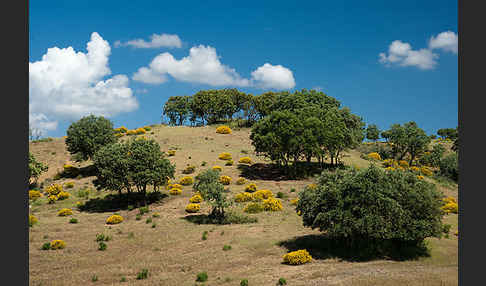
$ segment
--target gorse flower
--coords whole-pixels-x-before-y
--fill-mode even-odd
[[[292,265],[298,265],[306,263],[312,261],[312,258],[308,251],[304,249],[305,250],[299,250],[291,252],[288,253],[283,256],[283,259],[284,263]]]
[[[200,209],[200,205],[196,203],[191,203],[187,205],[185,209],[186,211],[186,212],[190,213],[194,213],[199,211]]]
[[[194,179],[193,178],[189,176],[184,176],[186,177],[181,178],[179,182],[180,185],[184,185],[184,186],[193,184],[194,183]]]
[[[30,190],[29,193],[29,199],[31,200],[35,200],[41,197],[42,195],[40,191],[34,190]]]
[[[367,156],[368,158],[381,161],[382,159],[379,153],[375,152],[374,152],[367,154]]]
[[[270,190],[258,190],[250,195],[254,201],[262,201],[266,199],[273,198],[274,195],[273,194]]]
[[[248,184],[245,188],[245,192],[254,192],[258,189],[257,188],[256,184],[252,183]]]
[[[189,201],[192,203],[201,203],[203,200],[202,196],[199,194],[195,194],[195,195],[191,197]]]
[[[283,210],[283,209],[280,199],[270,198],[263,201],[263,206],[265,211],[279,211]]]
[[[118,215],[113,215],[109,217],[108,217],[106,221],[107,224],[118,224],[122,222],[124,221],[122,220],[124,220],[122,216]]]
[[[213,166],[212,169],[220,172],[222,171],[222,167],[221,167],[217,165],[215,166]]]
[[[253,199],[251,194],[246,192],[244,192],[236,194],[234,200],[239,203],[241,202],[245,202],[252,201]]]
[[[32,227],[36,222],[37,224],[38,220],[34,215],[30,215],[29,213],[29,226]]]
[[[180,195],[182,192],[182,190],[178,188],[173,188],[168,192],[172,195]]]
[[[236,180],[236,184],[238,185],[242,185],[246,183],[246,179],[244,178],[239,178]]]
[[[239,163],[244,164],[252,164],[252,161],[250,157],[243,157],[239,159]]]
[[[45,189],[45,192],[49,195],[58,195],[62,190],[63,192],[63,187],[59,184],[53,184],[49,186]]]
[[[66,243],[62,240],[55,240],[51,241],[50,245],[50,249],[54,250],[58,249],[62,249],[66,247]]]
[[[70,194],[68,192],[62,191],[57,195],[57,200],[62,200],[66,199],[70,197]]]
[[[220,126],[216,129],[216,133],[225,134],[231,134],[232,131],[230,127],[228,126],[222,125],[224,126]]]
[[[295,206],[295,204],[296,206],[299,200],[299,198],[295,198],[295,199],[290,200],[290,204]]]
[[[230,184],[232,179],[230,178],[232,177],[226,176],[221,176],[219,180],[220,183],[224,185],[228,185]]]
[[[231,154],[226,152],[222,152],[224,153],[220,153],[218,157],[218,159],[223,160],[231,160],[232,158]]]
[[[65,216],[72,215],[73,213],[73,211],[72,210],[67,208],[64,208],[58,211],[58,216]]]
[[[263,211],[264,210],[263,205],[259,202],[250,202],[244,207],[243,211],[247,213],[258,213]]]

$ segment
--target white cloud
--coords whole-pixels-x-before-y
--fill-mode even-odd
[[[115,47],[126,46],[131,46],[135,48],[158,48],[162,47],[175,48],[179,48],[183,45],[178,35],[164,34],[154,34],[149,38],[152,38],[150,42],[140,39],[131,40],[125,43],[118,41],[114,42]]]
[[[280,65],[272,65],[268,63],[263,64],[265,65],[259,67],[251,73],[252,78],[255,82],[255,85],[261,88],[289,89],[295,87],[295,81],[293,76],[292,71]]]
[[[111,52],[110,45],[98,33],[93,32],[90,40],[87,44],[87,53],[77,52],[71,47],[66,48],[50,47],[40,61],[29,62],[29,122],[45,130],[55,130],[58,120],[76,120],[88,114],[100,115],[108,117],[124,112],[134,111],[138,107],[138,103],[131,90],[128,86],[129,80],[126,75],[116,75],[103,81],[103,78],[111,73],[107,63]]]
[[[458,35],[451,31],[447,31],[441,33],[436,36],[432,36],[429,40],[429,48],[432,49],[442,49],[442,50],[451,52],[457,54],[458,52]]]
[[[413,50],[409,43],[405,43],[399,40],[396,40],[391,43],[389,47],[388,54],[384,53],[380,53],[379,56],[380,57],[379,62],[388,66],[395,64],[401,66],[415,66],[421,69],[433,69],[437,63],[436,60],[438,57],[438,55],[427,49]]]
[[[33,113],[29,114],[29,128],[31,128],[39,132],[41,136],[45,136],[46,132],[49,131],[57,129],[58,122],[56,121],[49,120],[45,114],[31,114]]]
[[[173,57],[170,53],[164,53],[160,54],[153,59],[148,68],[143,66],[133,75],[132,79],[142,82],[156,84],[165,82],[167,79],[166,75],[169,75],[178,80],[184,82],[189,82],[207,84],[213,86],[221,86],[225,85],[240,86],[249,86],[249,80],[243,79],[235,70],[221,63],[215,49],[209,46],[200,45],[191,48],[188,56],[178,60]]]
[[[246,79],[241,77],[234,69],[222,64],[215,48],[208,46],[200,45],[191,48],[188,56],[178,60],[173,57],[169,52],[161,53],[152,60],[148,67],[141,67],[132,77],[133,80],[139,81],[150,84],[161,84],[168,80],[167,76],[169,75],[178,81],[205,84],[213,86],[237,86],[241,87],[256,86],[263,88],[268,88],[285,89],[294,87],[295,83],[292,72],[288,69],[280,65],[273,66],[267,63],[260,67],[252,73],[252,79]]]

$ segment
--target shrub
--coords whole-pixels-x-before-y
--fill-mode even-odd
[[[73,188],[74,186],[74,182],[67,182],[64,184],[64,188],[69,189],[69,188]]]
[[[62,200],[66,199],[70,197],[70,194],[68,192],[62,191],[57,195],[57,200]]]
[[[231,154],[226,152],[222,152],[224,153],[220,153],[218,157],[218,159],[223,160],[231,160],[232,158]]]
[[[167,154],[168,152],[168,156],[175,156],[176,150],[168,150]]]
[[[223,247],[223,251],[227,251],[232,249],[231,245],[224,245]]]
[[[208,274],[205,272],[201,272],[197,274],[197,276],[196,281],[199,282],[203,282],[207,281],[208,277]]]
[[[399,160],[401,161],[398,161],[399,166],[404,168],[408,168],[409,167],[409,163],[408,162],[404,160]]]
[[[252,183],[248,184],[245,188],[245,192],[254,192],[258,189],[257,188],[256,184]]]
[[[227,162],[226,160],[225,166],[231,166],[235,163],[234,162],[233,160],[228,160]]]
[[[367,153],[367,157],[374,160],[378,160],[381,161],[382,159],[379,153],[375,152],[373,152],[368,154]]]
[[[213,166],[212,169],[220,172],[222,171],[222,167],[221,167],[217,165],[215,166]]]
[[[241,192],[243,193],[236,194],[234,198],[235,202],[239,202],[237,203],[252,201],[252,196],[251,194],[246,192]]]
[[[73,213],[73,211],[72,210],[67,208],[64,208],[58,211],[58,216],[65,216],[72,215]]]
[[[193,165],[187,165],[187,167],[181,172],[184,174],[191,174],[195,172],[196,167]]]
[[[146,130],[144,128],[140,127],[141,128],[137,128],[135,131],[137,135],[144,134],[146,134]]]
[[[91,281],[94,282],[98,281],[98,276],[95,274],[93,274],[91,278]]]
[[[48,170],[48,166],[47,165],[37,161],[34,155],[30,152],[29,153],[29,161],[28,165],[29,169],[29,185],[32,184],[37,183],[37,181],[40,175]]]
[[[295,198],[295,199],[290,200],[290,204],[296,206],[298,204],[299,198]]]
[[[50,248],[51,250],[62,249],[66,247],[66,243],[62,240],[54,240],[50,242]]]
[[[117,133],[127,133],[128,129],[126,127],[122,126],[118,128],[116,128],[113,130]]]
[[[457,153],[453,153],[451,154],[446,156],[440,160],[439,165],[439,174],[443,176],[451,179],[457,182],[458,180],[459,174],[458,161],[458,157]]]
[[[422,166],[420,169],[421,173],[425,176],[432,176],[433,174],[432,170],[428,167],[426,166]]]
[[[337,170],[333,172],[323,172],[319,178],[319,184],[317,189],[313,191],[305,190],[299,194],[299,201],[295,210],[301,211],[304,226],[326,231],[326,235],[333,239],[341,239],[350,247],[355,247],[357,242],[372,242],[371,248],[377,246],[374,242],[386,240],[400,245],[404,243],[408,245],[413,244],[417,246],[422,245],[424,239],[428,237],[441,237],[444,229],[442,222],[443,213],[440,209],[442,194],[436,190],[435,185],[419,179],[412,172],[386,172],[373,165],[365,169]],[[380,246],[372,250],[374,255],[381,254]]]
[[[29,193],[29,199],[31,200],[35,200],[41,197],[42,195],[40,191],[34,190],[30,190]]]
[[[392,159],[385,159],[383,162],[383,166],[386,167],[390,167],[395,168],[399,166],[398,162],[396,160]]]
[[[160,214],[157,212],[156,212],[152,214],[152,217],[156,218],[160,217]]]
[[[151,127],[149,126],[145,126],[142,128],[146,130],[144,131],[151,131]]]
[[[251,194],[252,199],[255,201],[262,201],[271,198],[273,198],[273,193],[269,190],[259,190]]]
[[[281,277],[281,279],[280,277],[277,284],[280,285],[286,285],[287,283],[286,279]]]
[[[29,226],[31,227],[38,222],[38,220],[34,215],[30,215],[29,213]]]
[[[126,134],[130,136],[132,135],[136,135],[137,133],[137,131],[135,130],[128,130]]]
[[[178,189],[182,189],[182,185],[180,184],[168,184],[168,189],[172,189],[174,188]]]
[[[51,195],[49,196],[48,197],[48,203],[51,204],[55,203],[58,199],[56,195]]]
[[[223,134],[231,134],[232,131],[230,127],[228,126],[222,125],[224,126],[220,126],[216,129],[216,133]]]
[[[248,283],[248,279],[242,279],[240,282],[240,286],[248,286],[249,284]]]
[[[416,166],[413,166],[409,168],[409,170],[415,173],[420,173],[420,168]]]
[[[313,183],[310,184],[305,187],[310,190],[315,190],[317,187],[317,185]]]
[[[263,201],[263,206],[265,211],[282,211],[283,209],[281,202],[279,199],[271,198],[269,198]]]
[[[264,211],[263,205],[261,203],[257,202],[250,202],[244,207],[243,211],[247,213],[252,213],[250,214],[258,213]]]
[[[457,214],[458,212],[458,205],[456,199],[452,197],[447,197],[443,199],[444,204],[441,208],[444,212],[448,214],[451,213]]]
[[[178,188],[173,188],[168,192],[172,195],[180,195],[182,192],[182,190]]]
[[[44,190],[48,195],[58,195],[63,189],[61,185],[59,184],[53,184],[49,186]]]
[[[232,177],[226,176],[220,176],[219,181],[220,183],[224,185],[228,185],[230,184],[232,179],[230,178]]]
[[[71,218],[69,221],[69,223],[75,224],[79,222],[78,221],[76,218]]]
[[[146,224],[152,223],[152,218],[147,218],[146,220]]]
[[[202,240],[207,240],[208,231],[204,231],[202,235]]]
[[[181,178],[179,182],[180,185],[184,185],[184,186],[193,184],[194,183],[194,179],[193,178],[189,176],[184,176],[186,177]]]
[[[100,241],[99,244],[98,250],[102,251],[106,250],[107,246],[107,244],[102,241]]]
[[[302,249],[304,250],[299,250],[291,252],[288,253],[283,256],[283,259],[284,263],[292,265],[298,265],[313,261],[311,255],[306,251],[308,250]]]
[[[41,250],[49,250],[50,248],[50,244],[51,246],[50,242],[47,242],[43,244],[41,248]]]
[[[148,269],[142,269],[142,271],[138,273],[136,279],[138,280],[147,279],[148,277]]]
[[[191,213],[195,213],[199,211],[200,211],[200,205],[196,203],[191,203],[187,205],[185,209],[187,211],[185,212]]]
[[[201,164],[201,166],[206,166],[207,162],[205,161],[204,160]]]
[[[144,215],[145,213],[149,213],[149,211],[150,211],[148,206],[143,206],[145,207],[140,207],[139,209],[139,213],[140,215]]]
[[[191,202],[189,203],[201,203],[203,200],[202,196],[200,194],[196,194],[192,196],[189,201]]]
[[[284,193],[280,191],[278,192],[277,193],[276,198],[280,198],[281,199],[286,197],[286,193],[285,195]]]
[[[242,185],[246,183],[247,182],[245,178],[239,178],[236,180],[236,184],[238,185]]]
[[[109,217],[108,217],[106,221],[107,224],[118,224],[122,222],[123,222],[123,217],[119,215],[113,215]]]
[[[250,157],[241,157],[238,162],[242,164],[252,164],[252,161]]]
[[[424,178],[424,176],[418,175],[417,174],[417,179],[423,180]]]

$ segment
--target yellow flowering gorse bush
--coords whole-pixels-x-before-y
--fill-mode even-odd
[[[31,200],[35,200],[41,197],[42,195],[40,191],[34,190],[30,190],[29,193],[29,199]]]
[[[187,205],[185,209],[187,211],[185,212],[191,213],[195,213],[199,211],[200,209],[200,205],[196,203],[191,203]]]
[[[433,171],[428,167],[426,166],[422,166],[420,169],[421,173],[426,176],[431,176],[433,175]]]
[[[282,211],[283,209],[282,205],[280,200],[275,198],[270,198],[263,201],[263,206],[265,211]]]
[[[252,164],[252,161],[250,157],[243,157],[239,159],[239,163],[244,164]]]
[[[255,192],[257,189],[257,187],[255,183],[252,183],[248,184],[245,188],[245,192]]]
[[[257,191],[251,194],[253,200],[256,201],[262,201],[266,199],[268,199],[273,197],[273,193],[269,190],[257,190]]]
[[[295,206],[295,204],[296,206],[299,200],[299,198],[295,198],[295,199],[290,200],[290,204]]]
[[[175,156],[176,150],[169,150],[167,151],[168,155],[169,156]]]
[[[224,185],[228,185],[230,184],[232,179],[230,178],[232,177],[226,176],[221,176],[219,180],[220,183]]]
[[[65,191],[61,191],[57,196],[57,200],[62,200],[66,199],[70,197],[70,194],[69,193]]]
[[[305,250],[299,250],[291,252],[288,253],[283,256],[283,259],[284,263],[292,265],[298,265],[313,261],[312,260],[312,258],[308,251],[304,249]]]
[[[232,158],[231,154],[227,152],[222,152],[224,153],[220,153],[218,157],[218,159],[223,160],[231,160]]]
[[[379,153],[375,152],[374,152],[367,154],[367,156],[368,158],[381,161],[382,159]]]
[[[192,203],[201,203],[203,200],[202,196],[200,194],[196,194],[192,196],[189,201]]]
[[[55,203],[58,199],[59,198],[55,195],[52,195],[48,196],[48,203],[51,204]]]
[[[230,127],[228,126],[222,125],[224,126],[220,126],[216,129],[216,133],[223,134],[231,134],[232,131]]]
[[[253,199],[251,194],[246,192],[242,192],[235,195],[235,202],[241,203],[239,202],[245,202],[252,201],[252,199]]]
[[[107,224],[118,224],[122,222],[124,221],[122,220],[124,220],[122,216],[118,215],[113,215],[109,217],[108,217],[106,221]]]
[[[184,185],[185,186],[190,185],[194,183],[194,179],[193,178],[189,176],[184,176],[186,177],[181,178],[179,182],[180,185]]]
[[[66,247],[66,243],[62,240],[54,240],[50,242],[50,249],[54,250],[58,249],[62,249]]]
[[[212,169],[220,172],[222,171],[222,167],[217,165],[215,166],[213,166]]]
[[[58,211],[58,216],[65,216],[72,215],[73,213],[73,211],[72,210],[67,208],[64,208]]]
[[[38,220],[34,215],[30,215],[29,213],[29,226],[33,226],[34,224],[38,222]]]
[[[182,190],[178,188],[173,188],[168,192],[172,195],[180,195],[182,192]]]
[[[63,192],[63,187],[59,184],[53,184],[49,186],[45,189],[45,192],[49,195],[58,195],[62,190]]]
[[[399,166],[400,166],[404,168],[408,168],[409,167],[409,163],[408,162],[404,160],[399,160],[401,161],[398,161]]]

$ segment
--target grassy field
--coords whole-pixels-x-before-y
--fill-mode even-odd
[[[256,183],[259,189],[269,189],[275,194],[280,191],[287,195],[283,202],[284,211],[272,213],[267,212],[250,215],[258,218],[258,223],[225,225],[197,224],[185,218],[189,216],[184,210],[192,193],[192,186],[184,186],[181,196],[168,196],[160,202],[150,205],[150,213],[143,215],[142,220],[135,220],[139,209],[118,211],[125,219],[121,224],[109,226],[104,221],[114,212],[96,213],[79,212],[75,206],[78,201],[83,202],[96,197],[103,197],[107,192],[97,192],[92,185],[93,176],[76,179],[59,179],[56,183],[74,182],[74,188],[66,189],[72,195],[69,199],[51,204],[43,197],[32,204],[31,211],[40,221],[29,229],[29,276],[30,285],[200,285],[204,284],[195,281],[197,273],[206,271],[210,279],[203,285],[239,285],[242,279],[248,279],[250,285],[275,285],[280,277],[286,278],[287,285],[458,285],[458,240],[454,233],[458,226],[458,215],[450,214],[444,217],[445,222],[452,225],[449,238],[427,240],[431,255],[410,261],[376,260],[364,262],[352,262],[331,253],[319,253],[319,231],[305,228],[290,202],[307,185],[314,182],[313,178],[302,180],[269,180],[256,175],[251,181]],[[197,167],[193,177],[202,170],[217,165],[223,167],[222,175],[231,176],[230,198],[245,188],[233,183],[242,175],[237,163],[239,157],[250,156],[255,162],[265,163],[255,155],[249,139],[249,129],[238,130],[229,135],[217,134],[214,127],[178,127],[154,126],[145,136],[157,140],[163,151],[177,149],[175,156],[168,157],[176,166],[176,179],[183,177],[182,171],[188,163]],[[30,150],[38,160],[49,165],[49,171],[40,177],[40,182],[54,177],[67,162],[82,168],[90,163],[80,165],[71,161],[62,138],[55,138],[50,142],[30,143]],[[282,265],[282,256],[289,251],[289,245],[308,249],[314,260],[310,263],[298,266]],[[360,158],[357,151],[351,150],[344,158],[345,164],[366,167],[370,162]],[[63,239],[67,245],[65,249],[45,251],[41,249],[42,244],[55,239]],[[98,250],[98,243],[94,240],[99,232],[112,237],[105,251]],[[458,198],[457,185],[437,184],[446,195]],[[227,166],[217,156],[222,152],[231,152],[235,165]],[[73,208],[74,214],[69,217],[59,217],[56,212],[63,207]],[[136,280],[137,274],[143,269],[148,269],[148,279]],[[78,189],[91,189],[88,197],[77,197]],[[233,210],[242,213],[243,205],[235,204]],[[208,213],[209,207],[202,202],[201,213]],[[71,216],[80,220],[77,224],[68,223]],[[224,252],[223,245],[231,245],[231,249]],[[202,236],[204,231],[208,232],[207,239],[203,241]],[[151,217],[153,213],[159,213],[160,217]],[[153,218],[151,223],[145,222],[148,218]],[[202,168],[203,161],[208,163]],[[98,281],[92,281],[94,275]]]

